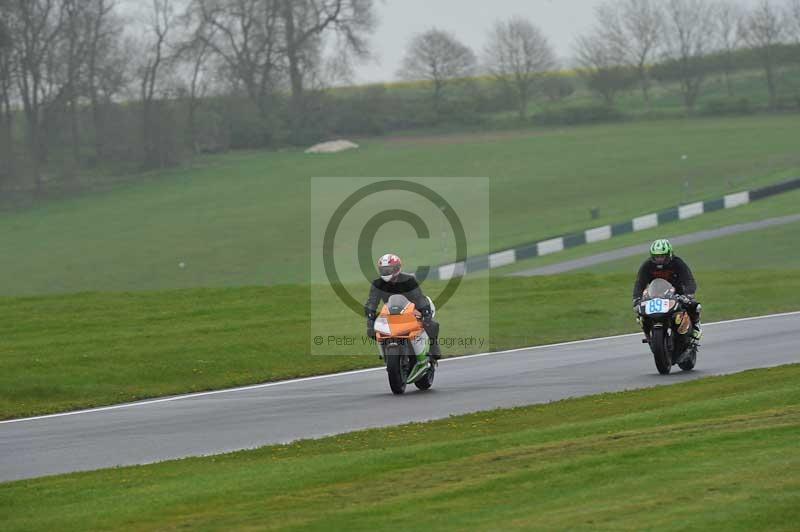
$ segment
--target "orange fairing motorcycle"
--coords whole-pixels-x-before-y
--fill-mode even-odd
[[[404,394],[407,384],[414,384],[419,390],[427,390],[432,386],[436,368],[436,362],[429,359],[430,339],[423,327],[420,314],[412,303],[403,295],[395,294],[390,297],[374,324],[380,356],[386,365],[390,387],[394,394]]]

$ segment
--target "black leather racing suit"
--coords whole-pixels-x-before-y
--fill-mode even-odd
[[[669,263],[660,268],[648,258],[640,267],[633,290],[633,297],[634,301],[641,299],[643,292],[652,281],[657,278],[665,279],[675,287],[677,293],[681,295],[694,296],[697,289],[697,284],[689,266],[679,256],[674,256]],[[686,306],[693,323],[699,325],[700,320],[699,305],[696,299]]]
[[[440,347],[438,343],[439,331],[439,323],[433,320],[432,311],[429,301],[424,295],[414,275],[400,272],[395,280],[387,282],[380,278],[374,280],[371,284],[369,294],[364,308],[367,319],[367,335],[374,338],[374,322],[377,316],[378,305],[382,302],[386,303],[391,295],[400,294],[404,296],[415,305],[416,309],[423,314],[423,326],[431,341],[431,354],[438,357],[440,353]]]

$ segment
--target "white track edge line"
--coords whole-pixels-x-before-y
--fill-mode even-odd
[[[292,379],[218,390],[192,393],[87,409],[0,421],[0,425],[47,419],[115,410],[208,396],[267,388],[277,386],[353,375],[383,370],[382,366],[329,374]],[[524,351],[537,350],[631,337],[642,335],[638,332],[602,337],[585,339],[545,345],[517,348],[508,350],[465,355],[442,360],[440,363],[450,363],[482,357],[509,354]],[[774,314],[726,320],[704,324],[704,327],[796,315],[800,315],[800,310]]]

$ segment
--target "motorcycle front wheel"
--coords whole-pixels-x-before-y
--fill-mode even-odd
[[[656,367],[659,373],[663,375],[669,374],[671,370],[672,364],[669,351],[667,345],[667,339],[664,328],[655,328],[651,331],[650,344],[651,350],[653,354]]]
[[[406,380],[408,375],[402,348],[398,345],[385,346],[385,355],[388,378],[391,390],[396,395],[400,395],[404,393],[406,388]]]

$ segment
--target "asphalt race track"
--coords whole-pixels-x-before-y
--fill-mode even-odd
[[[427,392],[410,391],[399,397],[391,395],[383,368],[133,403],[85,411],[0,422],[0,481],[4,481],[115,466],[147,463],[194,455],[206,455],[368,428],[439,418],[481,410],[547,402],[574,396],[676,383],[705,376],[800,362],[800,347],[796,344],[800,325],[800,312],[787,314],[707,325],[696,371],[684,373],[674,366],[671,376],[658,376],[647,346],[640,343],[640,335],[630,335],[445,360],[440,366],[433,389]]]

